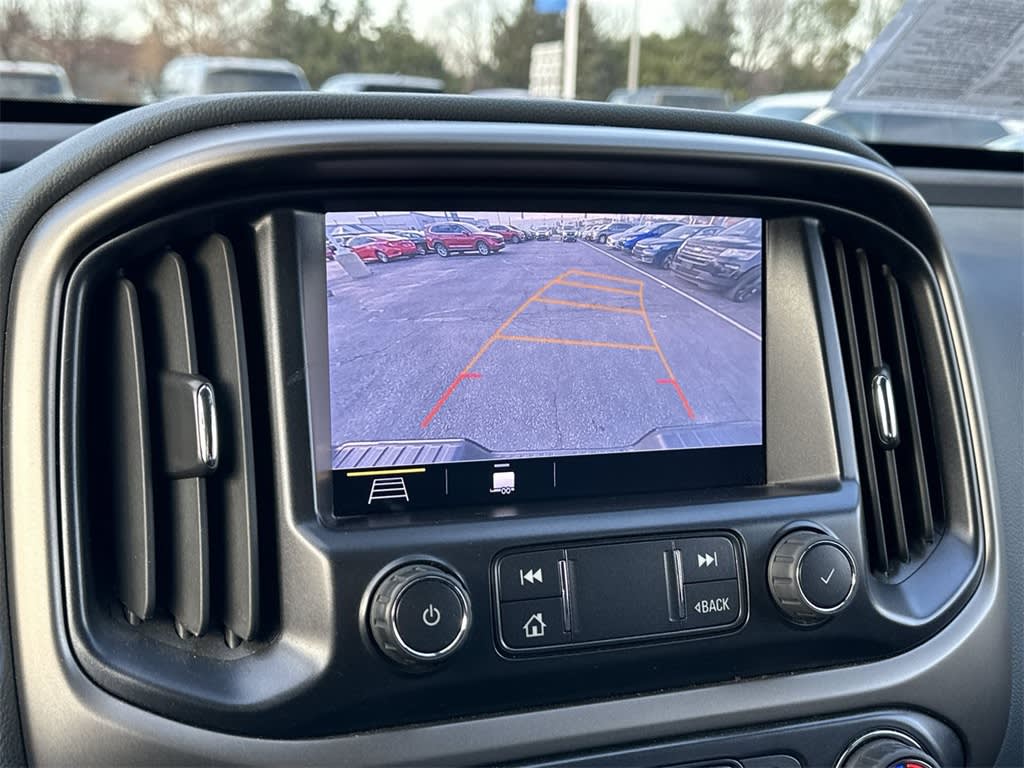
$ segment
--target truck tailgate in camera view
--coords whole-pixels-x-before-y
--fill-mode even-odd
[[[478,461],[489,467],[490,493],[521,496],[515,485],[516,466],[493,461],[633,453],[762,445],[762,312],[760,298],[762,221],[721,216],[409,211],[327,214],[327,277],[333,468],[364,477],[370,503],[409,499],[412,477],[356,470],[447,465]],[[368,258],[361,242],[374,236],[363,228],[400,231],[426,245],[401,260]],[[696,248],[719,254],[715,266],[697,265],[690,254]],[[552,482],[557,483],[557,466],[549,461]]]

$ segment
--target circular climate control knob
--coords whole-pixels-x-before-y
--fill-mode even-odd
[[[768,577],[770,591],[777,605],[790,620],[805,625],[818,623],[841,611],[851,601],[856,585],[856,570],[853,558],[847,549],[834,537],[815,531],[801,530],[789,534],[776,545],[770,558]]]
[[[438,663],[455,653],[464,642],[472,622],[470,598],[461,582],[451,573],[429,564],[413,564],[398,568],[382,580],[371,596],[369,619],[371,634],[376,644],[385,655],[398,663],[408,665]]]
[[[836,768],[938,768],[938,763],[909,738],[901,734],[886,731],[866,735],[854,743],[840,759]]]

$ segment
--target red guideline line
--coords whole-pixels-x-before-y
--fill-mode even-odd
[[[421,428],[426,428],[458,386],[464,379],[479,379],[481,374],[473,372],[463,372],[457,375],[457,376],[444,392],[421,423]]]
[[[673,379],[664,378],[662,379],[657,379],[657,383],[662,384],[668,384],[672,385],[685,409],[688,416],[692,421],[695,417],[694,412],[677,380]]]

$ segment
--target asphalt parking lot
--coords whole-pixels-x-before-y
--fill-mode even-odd
[[[539,451],[595,451],[623,449],[657,428],[761,421],[761,313],[758,301],[738,305],[717,294],[678,283],[668,272],[632,263],[629,255],[584,242],[530,241],[487,256],[459,255],[444,259],[432,254],[386,264],[369,264],[370,276],[362,279],[339,278],[337,268],[327,282],[333,436],[335,445],[357,441],[466,438],[496,452]]]

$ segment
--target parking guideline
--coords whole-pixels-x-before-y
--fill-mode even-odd
[[[636,279],[572,268],[551,279],[516,308],[484,343],[441,395],[421,423],[421,428],[427,428],[461,383],[470,378],[479,379],[481,374],[471,370],[497,341],[562,345],[612,349],[651,351],[657,354],[667,377],[656,379],[656,383],[671,385],[689,419],[695,419],[695,413],[660,345],[648,315],[644,299],[644,281]],[[504,333],[528,307],[535,303],[636,315],[642,317],[650,343],[639,344],[593,339],[579,339]],[[621,307],[596,303],[547,298],[543,295],[556,285],[585,290],[593,290],[634,297],[639,304],[635,307]],[[593,280],[615,282],[617,286],[595,283]]]

